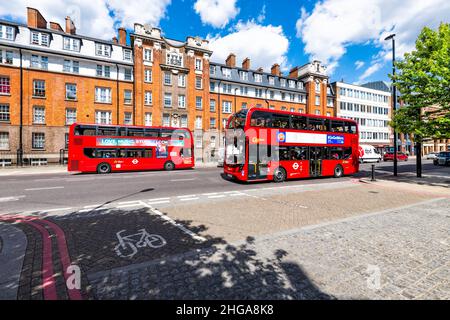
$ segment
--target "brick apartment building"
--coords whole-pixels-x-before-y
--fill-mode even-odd
[[[245,59],[240,67],[236,67],[236,55],[230,54],[225,64],[210,62],[212,52],[209,48],[208,41],[197,37],[187,37],[186,41],[173,40],[163,36],[160,29],[136,23],[127,45],[127,30],[119,28],[117,37],[107,41],[79,35],[71,19],[67,16],[64,30],[58,23],[46,21],[37,9],[27,8],[27,24],[23,24],[0,20],[0,166],[15,164],[21,156],[25,164],[36,165],[59,161],[61,153],[66,149],[69,126],[74,122],[87,123],[187,127],[195,133],[196,159],[207,161],[215,160],[219,146],[223,144],[223,124],[234,111],[254,106],[324,115],[335,116],[334,95],[323,66],[317,61],[292,69],[287,77],[281,74],[279,65],[275,64],[268,74],[261,69],[250,69],[250,59]]]

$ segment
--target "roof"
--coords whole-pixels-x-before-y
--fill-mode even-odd
[[[364,87],[376,90],[388,92],[391,92],[391,85],[388,83],[384,81],[373,81],[375,82],[371,82],[364,84],[360,85],[363,87]]]

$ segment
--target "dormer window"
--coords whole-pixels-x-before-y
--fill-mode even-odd
[[[227,78],[231,78],[231,69],[225,68],[223,68],[222,71],[224,77]]]
[[[46,46],[48,47],[50,43],[50,38],[49,34],[45,33],[37,32],[31,32],[31,44],[39,45],[42,46]]]
[[[182,67],[183,65],[183,59],[182,55],[176,53],[170,52],[172,53],[167,53],[166,58],[166,62],[167,64],[179,67]]]
[[[304,89],[303,88],[303,82],[299,81],[297,84],[297,88],[300,90]]]
[[[123,49],[123,59],[126,61],[131,61],[132,59],[132,54],[131,50],[127,49]]]
[[[0,39],[11,40],[11,41],[14,40],[15,31],[13,27],[10,26],[0,25]]]
[[[246,81],[248,80],[248,72],[242,71],[241,70],[240,75],[241,80]]]
[[[269,77],[269,83],[270,85],[274,85],[275,83],[275,78],[273,77]]]
[[[106,44],[96,43],[96,54],[97,56],[110,57],[111,55],[111,46]]]
[[[212,65],[210,67],[210,75],[215,75],[215,67],[216,66]]]
[[[286,87],[286,79],[280,79],[280,84],[282,87]]]
[[[261,83],[262,81],[262,75],[260,74],[254,74],[255,82]]]
[[[289,80],[289,87],[295,89],[296,85],[295,87],[295,81],[291,80]]]
[[[80,44],[81,43],[80,39],[76,39],[67,37],[64,37],[63,44],[63,48],[64,50],[80,52]]]

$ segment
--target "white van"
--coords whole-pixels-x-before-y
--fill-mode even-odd
[[[373,146],[369,145],[359,145],[359,159],[360,163],[369,162],[381,162],[382,156]]]

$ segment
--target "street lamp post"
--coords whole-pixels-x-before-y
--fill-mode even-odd
[[[394,176],[397,176],[398,174],[397,148],[398,140],[396,129],[394,127],[394,156],[393,160],[394,166]],[[392,58],[393,76],[395,77],[395,34],[392,34],[385,38],[385,41],[393,39],[392,40]],[[395,113],[397,105],[395,78],[393,79],[392,87],[393,93],[392,92],[393,100],[393,105],[392,110],[393,108],[393,114]]]

